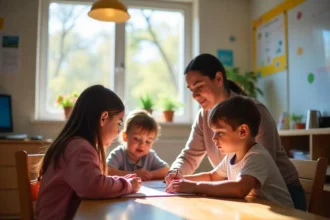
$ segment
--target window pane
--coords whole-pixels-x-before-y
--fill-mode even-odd
[[[56,96],[61,93],[67,94],[76,91],[80,93],[87,87],[94,84],[101,84],[109,88],[113,69],[112,61],[114,56],[113,52],[114,34],[114,23],[100,22],[92,19],[86,14],[90,9],[91,5],[75,4],[51,3],[49,8],[48,53],[47,94],[47,110],[53,112],[59,111],[55,104]]]
[[[126,66],[125,77],[126,81],[125,86],[125,100],[129,110],[138,107],[138,98],[142,95],[149,94],[156,98],[160,95],[165,94],[176,98],[183,101],[183,85],[182,81],[183,77],[183,55],[184,44],[183,39],[184,13],[177,11],[154,10],[135,8],[130,8],[129,12],[131,16],[130,20],[126,24]]]

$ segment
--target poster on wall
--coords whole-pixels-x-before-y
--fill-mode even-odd
[[[228,50],[218,49],[217,54],[218,59],[222,62],[223,65],[229,67],[233,67],[234,63],[233,52],[232,50]]]
[[[5,74],[16,74],[18,70],[19,64],[19,36],[15,35],[4,35],[4,33],[1,37],[0,44],[0,73]]]
[[[284,71],[287,67],[286,51],[285,20],[286,14],[282,13],[264,23],[261,19],[259,22],[259,26],[255,28],[255,45],[256,43],[255,52],[255,71],[263,76],[265,76],[279,72]]]

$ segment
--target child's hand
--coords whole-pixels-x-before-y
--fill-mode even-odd
[[[127,179],[132,178],[137,176],[136,173],[130,173],[132,174],[128,174],[123,177]]]
[[[173,180],[165,190],[168,193],[175,193],[179,192],[186,193],[196,193],[196,186],[197,188],[196,182],[183,179],[179,180]]]
[[[130,178],[127,180],[131,183],[132,187],[132,193],[134,193],[138,192],[141,186],[141,178],[137,177],[132,177],[134,178]]]
[[[152,174],[148,171],[144,169],[138,169],[140,170],[135,170],[135,172],[139,178],[140,176],[143,181],[151,180],[152,178]]]
[[[169,172],[165,178],[165,181],[167,186],[174,180],[178,180],[183,179],[183,176],[182,175],[178,173],[178,175],[176,175],[176,172],[172,171],[174,172]]]

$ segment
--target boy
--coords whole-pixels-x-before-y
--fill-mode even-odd
[[[255,136],[257,135],[261,117],[257,107],[252,100],[246,97],[239,96],[235,96],[224,101],[214,107],[211,111],[209,117],[209,125],[214,133],[213,140],[220,152],[226,154],[225,158],[222,161],[216,168],[209,172],[183,176],[181,180],[173,180],[166,189],[167,192],[182,192],[203,194],[213,196],[236,198],[243,198],[249,195],[269,200],[284,206],[293,207],[293,202],[283,179],[276,165],[268,151],[262,145],[255,143]]]
[[[153,117],[145,111],[141,110],[137,110],[130,113],[126,118],[123,131],[121,133],[121,139],[122,145],[120,145],[111,152],[107,158],[108,170],[108,174],[111,175],[126,176],[127,174],[136,173],[143,180],[160,179],[164,178],[169,169],[169,167],[167,163],[159,157],[155,151],[151,149],[159,134],[159,126]]]

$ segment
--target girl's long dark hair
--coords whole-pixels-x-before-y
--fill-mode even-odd
[[[248,96],[247,95],[247,94],[238,84],[231,80],[228,80],[227,77],[225,69],[221,61],[214,56],[210,54],[201,54],[193,59],[187,66],[185,70],[185,74],[186,74],[190,71],[197,71],[201,72],[202,75],[207,76],[212,80],[215,79],[216,73],[220,71],[223,75],[224,85],[227,92],[233,91],[234,92],[240,95]]]
[[[112,91],[100,85],[94,85],[84,90],[79,97],[67,122],[63,129],[47,151],[41,164],[39,172],[39,180],[51,165],[54,166],[55,169],[59,167],[59,161],[61,156],[63,156],[65,149],[69,141],[76,137],[81,137],[88,141],[98,153],[100,161],[100,166],[103,172],[106,173],[106,160],[105,151],[100,133],[100,119],[101,115],[104,111],[108,111],[110,118],[124,110],[124,105],[120,98]],[[69,159],[68,157],[63,159]]]

